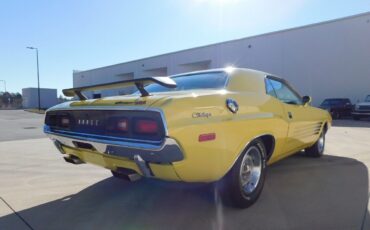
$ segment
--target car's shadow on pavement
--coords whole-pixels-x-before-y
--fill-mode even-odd
[[[107,178],[73,195],[18,212],[34,229],[360,229],[364,218],[369,216],[367,211],[368,193],[368,171],[366,166],[357,160],[327,155],[320,159],[307,158],[298,154],[269,167],[265,187],[259,200],[251,208],[243,210],[235,209],[222,205],[212,185],[175,183],[152,180],[147,179],[132,183],[113,178]],[[15,214],[11,214],[0,218],[0,225],[2,229],[13,229],[11,224]]]

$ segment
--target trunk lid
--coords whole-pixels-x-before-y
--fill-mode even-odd
[[[169,96],[163,95],[153,95],[145,97],[141,97],[140,95],[126,95],[124,96],[118,96],[102,98],[98,99],[94,99],[83,101],[72,102],[70,105],[72,107],[86,107],[84,106],[93,107],[97,106],[95,107],[107,106],[111,107],[118,106],[136,107],[141,106],[139,107],[147,108],[151,106],[152,104],[161,99],[168,97]]]
[[[108,97],[104,98],[73,102],[69,105],[72,107],[85,107],[83,106],[92,107],[110,106],[108,107],[117,106],[137,107],[146,108],[150,107],[157,102],[161,101],[165,101],[167,99],[193,98],[201,96],[205,96],[218,95],[222,90],[211,90],[203,89],[201,90],[195,90],[189,91],[191,90],[181,91],[171,91],[165,92],[155,93],[149,96],[143,97],[139,95],[135,94],[129,95]]]

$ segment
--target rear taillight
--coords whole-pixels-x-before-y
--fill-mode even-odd
[[[135,132],[141,134],[155,134],[159,131],[159,127],[157,122],[155,120],[143,119],[137,119],[135,123]]]
[[[120,119],[117,121],[116,128],[117,130],[122,131],[126,131],[124,132],[128,131],[128,120],[126,119]]]
[[[61,122],[61,127],[65,127],[66,128],[70,126],[70,119],[67,117],[61,117],[60,124]]]
[[[119,132],[117,133],[128,132],[129,130],[129,119],[125,117],[120,117],[122,118],[116,117],[113,117],[109,118],[106,124],[106,130],[110,132]]]

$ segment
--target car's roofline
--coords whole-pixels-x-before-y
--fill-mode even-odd
[[[181,73],[172,75],[170,77],[186,76],[189,75],[206,73],[223,72],[227,73],[231,75],[234,73],[241,72],[248,72],[254,74],[258,73],[257,74],[264,77],[269,76],[273,76],[275,77],[284,80],[281,78],[276,76],[276,75],[268,73],[258,70],[250,69],[246,68],[232,67],[227,67],[223,68],[215,68],[211,69],[194,71]]]
[[[220,68],[216,69],[211,69],[198,71],[194,71],[182,73],[177,74],[169,76],[169,77],[173,78],[178,77],[190,75],[200,74],[209,73],[214,73],[225,72],[225,70]]]

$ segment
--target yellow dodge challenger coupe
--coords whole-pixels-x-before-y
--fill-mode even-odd
[[[142,176],[172,181],[195,182],[211,182],[222,181],[224,194],[235,207],[246,208],[258,199],[264,184],[266,166],[304,149],[308,156],[319,157],[323,155],[325,144],[325,135],[331,124],[331,118],[327,111],[309,106],[311,99],[308,95],[301,97],[285,80],[267,73],[248,69],[228,68],[193,72],[167,77],[150,77],[118,82],[63,90],[64,95],[78,97],[78,101],[67,102],[53,107],[46,112],[44,131],[52,140],[57,148],[64,156],[65,161],[75,164],[90,163],[109,169],[115,177],[135,180]],[[128,87],[136,86],[138,91],[130,95],[108,97],[100,99],[87,99],[83,92]]]

